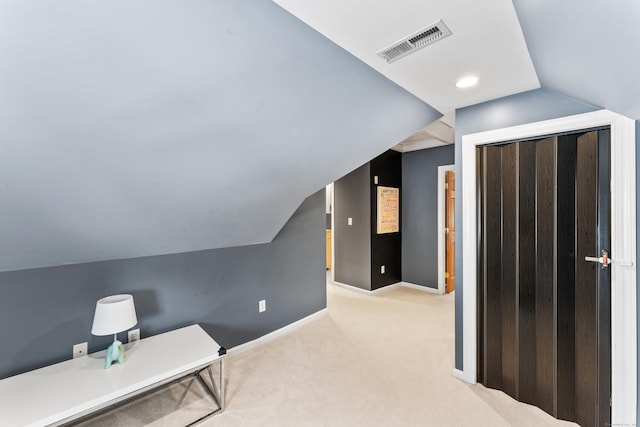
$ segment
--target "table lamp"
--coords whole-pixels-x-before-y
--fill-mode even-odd
[[[96,336],[114,335],[114,342],[107,348],[105,362],[105,369],[111,366],[112,363],[116,361],[121,364],[125,362],[125,349],[123,344],[117,340],[117,334],[131,328],[136,325],[137,320],[133,298],[133,296],[128,294],[123,294],[105,297],[97,301],[91,333]]]

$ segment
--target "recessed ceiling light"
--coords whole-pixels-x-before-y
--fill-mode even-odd
[[[459,79],[456,84],[456,87],[461,88],[467,88],[476,85],[478,81],[478,78],[474,76],[470,76]]]

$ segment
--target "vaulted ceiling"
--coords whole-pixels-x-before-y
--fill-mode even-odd
[[[639,6],[632,0],[617,1],[615,11],[605,2],[492,0],[480,2],[443,0],[351,1],[253,0],[160,0],[87,2],[83,0],[3,0],[0,9],[0,271],[270,242],[304,198],[447,114],[450,119],[455,108],[543,86],[639,119],[640,78],[637,55]],[[374,52],[441,18],[452,30],[452,36],[389,65]],[[455,80],[471,72],[481,78],[476,88],[456,89]]]
[[[636,120],[640,119],[640,3],[636,0],[618,0],[611,2],[600,0],[565,0],[561,1],[545,0],[513,0],[537,74],[542,86],[627,116]]]

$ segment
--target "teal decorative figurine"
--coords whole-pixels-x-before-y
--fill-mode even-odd
[[[123,364],[125,360],[125,348],[123,344],[119,340],[115,340],[106,350],[105,364],[104,365],[105,369],[109,368],[112,363],[116,362],[120,364]]]
[[[110,367],[113,362],[117,362],[122,365],[125,360],[125,347],[117,338],[117,334],[137,325],[137,318],[132,295],[126,294],[120,294],[103,298],[97,301],[91,333],[98,336],[110,335],[113,334],[114,340],[112,344],[106,349],[105,365],[105,369]]]

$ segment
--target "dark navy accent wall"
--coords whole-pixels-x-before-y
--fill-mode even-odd
[[[382,186],[402,189],[402,153],[389,150],[370,162],[371,220],[371,290],[375,290],[402,280],[402,231],[395,233],[377,234],[377,187]],[[378,176],[378,184],[374,184],[374,176]],[[385,265],[385,273],[381,273],[381,265]],[[402,221],[400,217],[400,230],[402,230]],[[400,204],[402,203],[402,195],[400,195]],[[402,215],[402,207],[400,206],[400,215]]]
[[[377,235],[377,186],[384,186],[402,188],[402,154],[392,150],[388,150],[368,163],[341,178],[334,183],[334,205],[335,281],[370,291],[401,281],[402,238],[401,232]],[[378,185],[374,184],[374,176],[378,176]],[[354,220],[352,225],[347,225],[350,217]],[[381,265],[385,265],[385,273],[381,273]]]
[[[334,230],[333,234],[335,253],[335,263],[334,267],[335,281],[371,291],[371,241],[370,226],[371,222],[369,185],[370,173],[370,164],[368,163],[334,182]],[[348,225],[348,218],[352,218],[352,225]]]
[[[456,175],[461,178],[463,169],[461,140],[463,135],[562,117],[598,110],[599,108],[559,93],[544,89],[538,89],[456,110],[455,153]],[[462,301],[464,286],[464,279],[462,273],[463,258],[462,253],[462,245],[464,237],[462,231],[462,200],[459,196],[456,200],[456,281],[458,285],[455,294],[455,369],[463,369],[463,320]],[[456,183],[456,194],[463,194],[462,180],[458,179]]]
[[[326,307],[325,267],[325,189],[307,197],[272,242],[265,244],[45,268],[0,273],[0,340],[6,344],[0,347],[0,378],[71,358],[73,344],[89,341],[89,351],[96,351],[106,347],[112,338],[90,336],[96,299],[118,293],[133,293],[142,337],[156,334],[197,322],[223,346],[229,348],[252,340],[316,312]],[[259,299],[267,299],[267,312],[258,313]],[[126,340],[126,333],[121,333],[120,340]]]
[[[437,289],[438,273],[437,261],[438,257],[437,221],[438,215],[437,193],[438,175],[438,166],[445,165],[450,165],[454,163],[454,144],[446,146],[404,153],[402,157],[402,232],[402,281]]]

